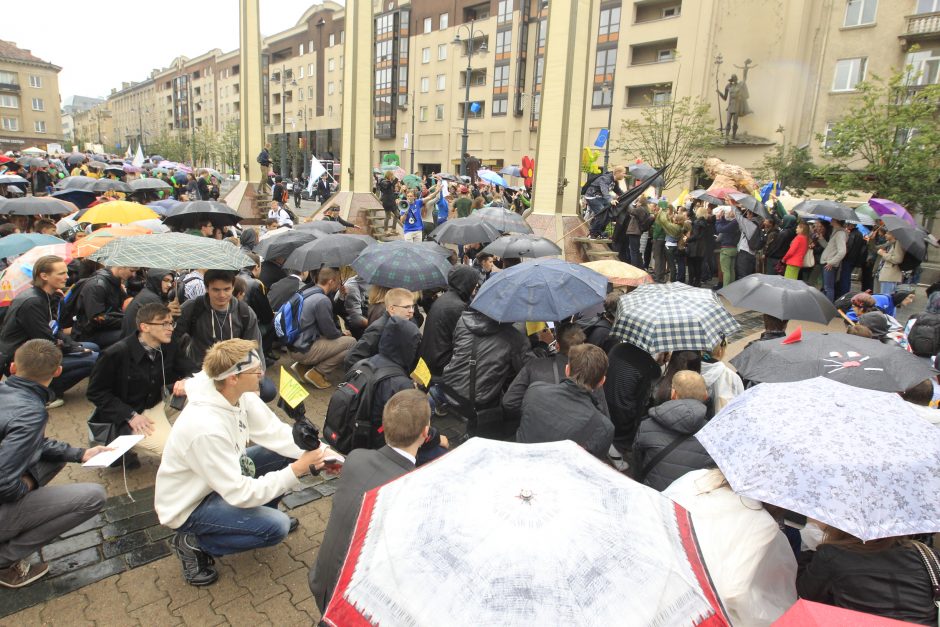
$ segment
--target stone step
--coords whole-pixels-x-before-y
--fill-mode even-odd
[[[571,241],[582,244],[611,244],[612,240],[607,238],[599,239],[592,239],[588,237],[574,237]]]

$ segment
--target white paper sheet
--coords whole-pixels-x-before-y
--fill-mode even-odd
[[[86,467],[106,467],[118,459],[125,453],[145,437],[142,435],[126,435],[118,437],[106,446],[115,450],[101,452],[82,465]]]

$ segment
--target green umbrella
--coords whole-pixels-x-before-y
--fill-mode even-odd
[[[855,210],[856,213],[862,221],[863,224],[874,225],[881,217],[874,210],[871,206],[866,203],[856,207]],[[868,217],[868,220],[864,219]]]
[[[366,248],[351,264],[353,269],[369,284],[387,287],[399,287],[413,291],[417,291],[446,286],[450,265],[448,259],[420,243],[401,241],[395,241]]]
[[[421,178],[416,175],[412,174],[405,175],[402,180],[402,183],[409,187],[418,188],[422,186],[422,182]]]
[[[229,242],[179,233],[166,233],[134,237],[118,238],[110,242],[88,257],[108,266],[159,268],[178,270],[196,268],[204,269],[237,270],[254,265],[254,261],[237,247]]]

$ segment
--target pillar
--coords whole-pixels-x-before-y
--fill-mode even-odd
[[[259,0],[239,0],[240,46],[240,117],[240,152],[241,164],[240,173],[243,181],[256,183],[262,180],[262,166],[255,161],[264,144],[262,75],[260,21]]]
[[[366,0],[345,2],[345,38],[343,84],[342,134],[341,162],[345,179],[341,183],[342,188],[355,194],[362,193],[371,194],[372,183],[373,91],[373,36],[374,28],[371,2]]]

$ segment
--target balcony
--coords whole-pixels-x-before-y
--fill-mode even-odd
[[[0,83],[0,91],[7,92],[21,92],[21,86],[17,83]]]
[[[630,46],[630,65],[635,66],[670,62],[676,60],[676,50],[678,46],[677,38],[665,40],[635,45]]]
[[[934,12],[907,16],[907,29],[905,33],[899,36],[902,46],[907,47],[913,44],[932,39],[940,39],[940,12]]]

